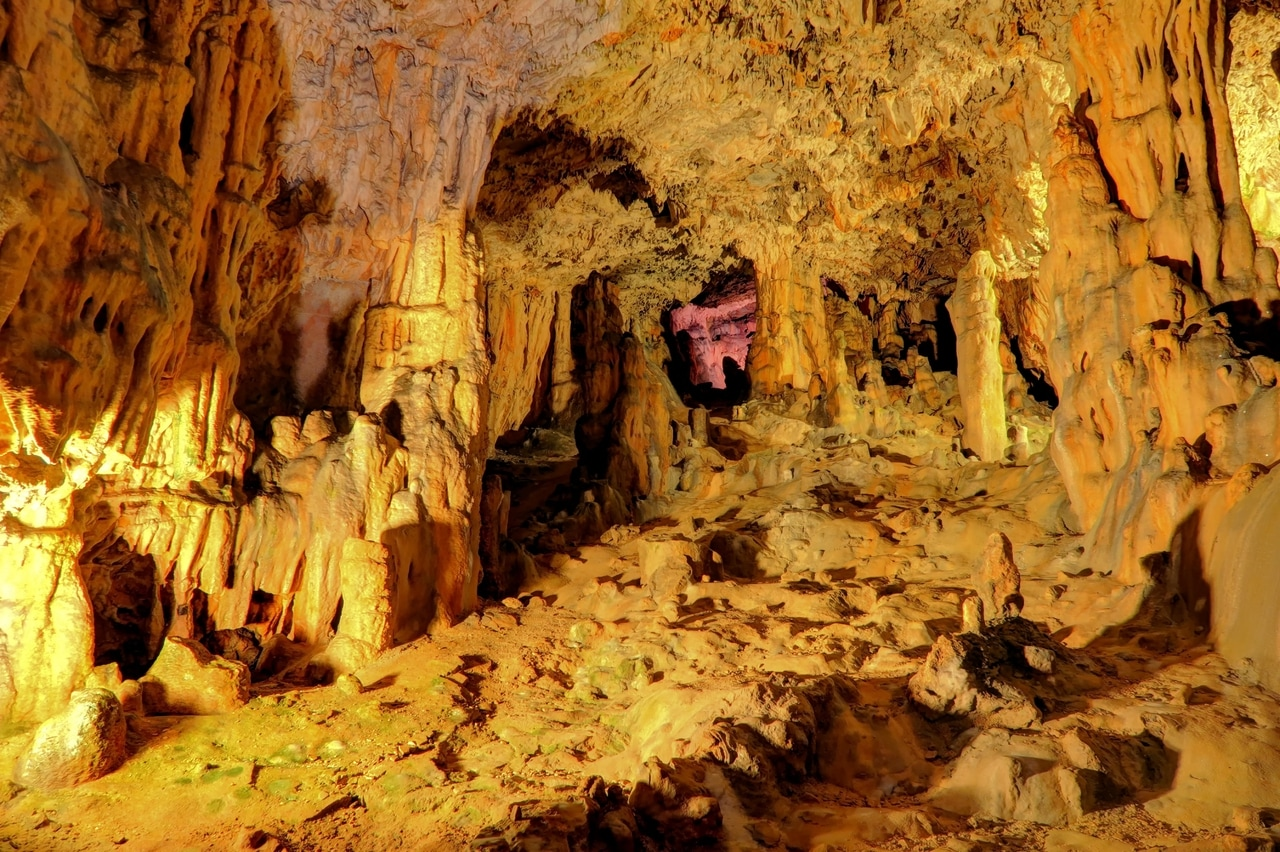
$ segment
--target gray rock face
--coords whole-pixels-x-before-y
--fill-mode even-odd
[[[30,745],[20,759],[15,770],[15,781],[24,786],[45,789],[54,789],[72,786],[99,778],[118,768],[126,757],[126,725],[124,712],[119,701],[113,693],[105,689],[93,688],[74,692],[66,709],[42,723],[37,729]]]

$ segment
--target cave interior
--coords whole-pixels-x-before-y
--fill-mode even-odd
[[[1254,852],[1280,843],[1280,5],[1236,0],[415,0],[408,2],[261,0],[2,0],[0,16],[0,850],[396,850],[977,850]]]

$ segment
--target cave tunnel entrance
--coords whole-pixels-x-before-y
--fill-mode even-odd
[[[1046,378],[1041,371],[1028,365],[1021,348],[1019,338],[1013,335],[1009,341],[1011,352],[1014,358],[1017,369],[1027,385],[1027,391],[1033,400],[1046,406],[1050,409],[1055,409],[1059,403],[1059,397],[1054,387]]]
[[[946,307],[945,300],[940,298],[935,302],[936,312],[933,327],[934,334],[920,345],[920,354],[927,358],[933,371],[955,373],[958,367],[957,338],[950,314]]]
[[[156,564],[151,556],[137,553],[121,537],[109,537],[88,547],[80,560],[80,569],[92,606],[94,625],[94,665],[117,663],[124,678],[137,678],[146,672],[158,654],[166,622],[162,609],[156,579]]]
[[[747,372],[748,353],[756,330],[757,293],[755,269],[749,260],[744,260],[713,276],[704,289],[687,304],[676,304],[663,313],[663,326],[671,356],[668,369],[672,383],[686,403],[711,408],[737,405],[746,401],[750,394],[750,381]]]

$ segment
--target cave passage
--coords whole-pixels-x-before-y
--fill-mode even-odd
[[[756,327],[757,294],[754,269],[748,262],[744,262],[714,277],[704,289],[687,304],[673,306],[663,317],[672,356],[669,370],[673,384],[687,401],[710,406],[742,404],[751,393],[746,362]]]

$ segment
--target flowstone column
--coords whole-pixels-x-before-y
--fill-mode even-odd
[[[990,252],[978,251],[958,273],[955,292],[947,304],[957,335],[957,379],[964,420],[963,445],[977,454],[983,461],[1000,461],[1008,445],[1003,371],[999,351],[1001,328],[994,286],[996,267]]]
[[[367,332],[360,395],[365,410],[380,415],[390,430],[401,435],[408,455],[408,491],[393,498],[394,521],[383,540],[392,544],[398,561],[401,584],[399,622],[402,630],[417,616],[437,624],[453,623],[475,605],[478,575],[479,495],[486,451],[489,361],[485,347],[485,327],[480,255],[472,237],[467,236],[465,212],[447,209],[433,221],[418,221],[411,239],[396,258],[385,294],[377,295],[366,317]]]
[[[767,396],[792,395],[824,407],[834,423],[849,427],[854,420],[852,389],[842,353],[832,348],[829,323],[824,306],[822,280],[817,271],[781,252],[764,252],[751,255],[757,272],[757,324],[749,355],[749,372],[754,393]]]

